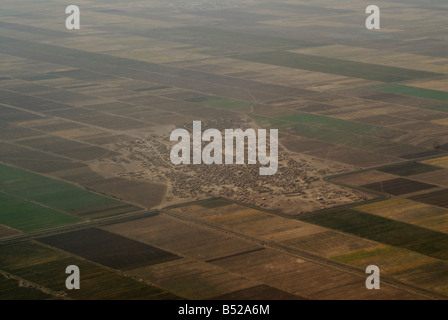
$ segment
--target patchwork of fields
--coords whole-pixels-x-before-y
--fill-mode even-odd
[[[0,164],[0,197],[2,204],[2,210],[0,214],[0,223],[5,226],[25,232],[62,226],[81,222],[87,220],[143,210],[142,209],[102,195],[90,192],[65,182],[12,167]],[[5,227],[5,236],[8,230]],[[4,232],[0,231],[0,237]]]
[[[63,23],[65,1],[57,0],[28,1],[22,8],[15,0],[2,0],[0,15],[0,293],[0,299],[448,299],[448,107],[447,4],[438,0],[381,2],[382,30],[365,30],[365,4],[357,1],[272,1],[172,1],[168,4],[154,1],[113,2],[82,1],[81,30],[67,30]],[[226,171],[218,167],[174,168],[169,159],[169,133],[175,128],[188,128],[195,119],[221,130],[238,126],[279,130],[279,175],[272,179],[261,179],[250,165]],[[381,290],[365,289],[365,267],[373,264],[381,268]],[[81,290],[70,290],[65,288],[65,267],[76,264],[81,270]]]

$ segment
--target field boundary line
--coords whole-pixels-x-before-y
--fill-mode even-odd
[[[141,210],[143,211],[134,212],[127,214],[123,214],[91,221],[87,221],[79,223],[48,229],[41,230],[24,234],[15,235],[7,237],[0,239],[0,245],[8,245],[16,243],[21,242],[38,239],[43,237],[66,233],[90,228],[106,226],[107,225],[126,222],[143,218],[156,216],[160,214],[160,211],[155,211]]]

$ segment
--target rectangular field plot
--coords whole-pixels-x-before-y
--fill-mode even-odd
[[[433,156],[442,155],[445,153],[444,151],[440,150],[429,150],[431,151],[426,151],[414,153],[406,154],[407,155],[402,155],[401,158],[406,159],[415,159]],[[434,165],[436,165],[435,163]]]
[[[438,206],[446,208],[448,208],[448,189],[443,189],[445,190],[436,191],[419,195],[414,196],[410,198],[412,200],[421,202]]]
[[[356,251],[345,255],[333,257],[334,260],[357,267],[364,268],[365,266],[373,264],[378,266],[382,273],[404,282],[408,283],[430,290],[444,294],[448,294],[448,263],[406,250],[394,247],[384,246],[366,250]]]
[[[70,140],[52,136],[47,136],[43,137],[33,138],[26,140],[22,140],[18,143],[44,151],[71,158],[73,159],[86,161],[89,160],[93,160],[105,155],[106,154],[114,155],[118,155],[118,153],[104,149],[100,147],[92,146],[88,144],[77,142]]]
[[[112,268],[121,269],[130,269],[148,265],[160,263],[180,258],[172,253],[118,235],[99,229],[95,228],[77,231],[51,236],[39,239],[40,242],[50,245]]]
[[[216,231],[179,220],[166,215],[160,215],[158,216],[141,219],[104,227],[103,229],[124,236],[171,251],[171,252],[201,260],[206,261],[253,250],[260,249],[259,245],[237,238],[232,237]]]
[[[403,178],[398,178],[396,179],[382,181],[364,185],[361,187],[380,192],[388,193],[395,196],[402,195],[419,191],[422,191],[434,188],[438,186],[425,183],[407,179]]]
[[[145,208],[151,208],[161,203],[165,194],[166,186],[164,184],[142,181],[130,180],[120,177],[104,179],[86,184],[87,187],[98,192],[116,197],[136,204]]]
[[[444,91],[428,89],[421,88],[402,85],[394,84],[388,84],[386,85],[377,86],[370,88],[372,89],[384,92],[388,92],[398,94],[419,97],[432,99],[444,101],[448,101],[448,92]]]
[[[338,182],[336,183],[341,183],[352,186],[358,186],[375,183],[396,178],[394,175],[373,170],[367,170],[369,171],[364,171],[357,173],[342,175],[337,177],[331,178],[331,181]]]
[[[443,169],[426,173],[419,174],[412,177],[414,179],[419,181],[444,187],[448,188],[448,168],[443,168]]]
[[[448,106],[444,105],[440,105],[436,106],[428,107],[427,109],[433,110],[441,112],[447,112],[448,114]]]
[[[259,285],[254,287],[253,287],[236,291],[226,294],[211,298],[214,300],[304,300],[304,298],[300,297],[272,287],[265,285]]]
[[[351,133],[370,134],[381,131],[385,131],[388,129],[380,127],[344,120],[319,115],[304,113],[296,114],[285,116],[278,117],[279,119],[300,124],[304,124],[309,125],[316,126],[324,128],[346,131]]]
[[[112,198],[86,191],[68,183],[18,169],[3,165],[0,165],[0,189],[19,198],[34,202],[34,206],[38,204],[69,213],[89,218],[104,215],[109,215],[140,210],[140,208],[126,204]],[[63,219],[62,214],[59,218]]]
[[[290,52],[275,51],[273,52],[267,52],[234,56],[233,58],[249,61],[286,67],[302,69],[311,71],[335,74],[351,77],[386,82],[392,82],[442,75],[437,73],[414,70],[396,67],[392,67],[367,63],[357,62],[332,58],[320,57],[311,55],[294,53]]]
[[[300,219],[304,221],[328,228],[337,230],[374,241],[410,250],[431,257],[444,260],[448,260],[448,235],[440,232],[431,230],[410,224],[350,209],[341,210],[309,215]]]
[[[314,263],[280,252],[269,249],[227,258],[213,263],[232,272],[237,273],[293,295],[307,299],[392,299],[400,297],[402,299],[419,298],[415,295],[394,289],[386,285],[380,290],[365,290],[365,284],[361,277]]]
[[[0,139],[8,141],[16,139],[19,139],[31,137],[35,136],[39,134],[39,131],[14,125],[13,124],[1,122],[0,125]]]
[[[368,204],[355,207],[355,209],[364,212],[369,213],[399,221],[413,224],[430,229],[446,233],[448,230],[448,210],[446,209],[435,206],[413,201],[406,199],[393,198],[388,200]]]
[[[269,213],[260,211],[235,204],[213,208],[206,208],[195,205],[175,210],[179,213],[203,220],[209,223],[216,225],[263,240],[272,241],[294,248],[327,257],[358,249],[371,247],[376,245],[376,243],[350,235],[346,235],[338,232],[300,221],[277,216]]]
[[[334,145],[316,140],[312,139],[305,138],[288,134],[280,134],[279,137],[282,145],[291,151],[297,153],[301,153],[314,150],[319,150],[327,148],[334,146]]]
[[[231,100],[223,98],[210,96],[209,97],[205,96],[206,97],[191,98],[186,100],[186,101],[198,103],[204,105],[222,109],[236,109],[249,106],[252,104],[250,103],[244,102]]]
[[[197,205],[199,205],[206,208],[216,208],[232,204],[232,203],[226,200],[222,199],[216,199],[218,200],[213,200],[202,202]]]
[[[376,170],[383,172],[401,176],[409,176],[433,171],[440,170],[441,168],[426,164],[424,164],[416,162],[409,162],[404,164],[394,165],[378,169]]]
[[[393,198],[385,201],[375,202],[355,207],[353,207],[357,210],[400,221],[411,223],[423,219],[441,216],[448,214],[448,210],[438,207],[406,199]]]
[[[259,283],[232,272],[227,271],[215,265],[186,258],[155,265],[127,271],[131,274],[156,284],[174,293],[179,296],[189,299],[209,299],[215,296],[225,294],[257,285]]]
[[[398,158],[379,153],[370,152],[340,145],[327,148],[318,149],[307,152],[308,154],[325,159],[327,159],[344,163],[358,166],[366,168],[370,167],[374,167],[391,163],[396,162],[401,159]]]
[[[333,260],[356,267],[363,268],[368,265],[376,265],[381,269],[384,274],[391,275],[396,272],[400,272],[409,269],[426,264],[441,261],[436,259],[407,250],[400,248],[383,245],[379,245],[376,247],[354,251],[346,254],[332,257]]]
[[[5,237],[6,237],[20,233],[21,232],[10,227],[4,225],[0,225],[0,238]]]
[[[435,290],[444,294],[448,294],[448,264],[444,262],[439,261],[419,266],[403,271],[395,273],[394,277],[399,279],[403,281],[414,283],[420,286],[425,288],[429,288]]]
[[[422,163],[435,166],[446,168],[448,168],[448,156],[444,156],[446,157],[441,157],[433,159],[422,161],[420,162]]]
[[[117,272],[82,259],[77,258],[65,253],[34,242],[28,242],[6,246],[0,246],[0,269],[55,292],[59,292],[57,297],[64,296],[75,299],[175,299],[176,296],[163,290],[145,283],[132,279]],[[67,276],[65,270],[68,265],[75,265],[79,267],[81,271],[81,279],[80,284],[81,290],[70,290],[66,289],[65,283]],[[13,291],[13,296],[20,294],[19,288]],[[27,298],[33,298],[36,292],[32,292]]]
[[[54,298],[49,294],[47,294],[35,288],[31,288],[22,286],[19,286],[19,281],[11,278],[6,277],[0,273],[0,289],[1,287],[0,296],[0,300],[44,300]]]
[[[15,196],[6,194],[0,192],[0,201],[2,204],[2,209],[0,213],[0,223],[24,231],[31,231],[61,226],[71,224],[82,221],[80,218],[36,204]]]

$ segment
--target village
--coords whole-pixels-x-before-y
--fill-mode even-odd
[[[117,174],[121,177],[132,179],[139,179],[166,184],[167,190],[164,203],[169,204],[200,200],[215,197],[222,197],[242,202],[246,204],[269,209],[281,209],[289,213],[299,213],[309,211],[309,208],[322,209],[337,204],[354,201],[365,200],[365,196],[324,182],[323,177],[336,173],[335,169],[326,167],[318,168],[315,162],[290,152],[279,144],[278,151],[278,170],[276,174],[267,176],[260,175],[259,170],[262,164],[228,164],[224,165],[210,164],[184,164],[176,165],[170,162],[170,150],[174,142],[169,142],[169,134],[160,135],[153,134],[145,138],[138,139],[134,141],[117,145],[117,150],[124,156],[108,159],[126,168]],[[250,124],[243,120],[227,121],[211,121],[205,124],[205,128],[214,126],[223,130],[227,124],[236,127],[247,128]],[[300,206],[304,201],[313,205],[304,208]],[[191,124],[179,124],[179,128],[188,128]]]

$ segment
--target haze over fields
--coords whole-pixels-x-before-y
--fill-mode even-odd
[[[64,0],[26,1],[3,0],[0,6],[0,194],[0,299],[446,299],[448,295],[448,104],[448,3],[443,0],[376,1],[381,11],[381,29],[372,31],[365,27],[367,2],[318,0],[132,1],[76,1],[80,11],[80,29],[67,30]],[[273,176],[259,176],[259,164],[203,165],[174,165],[170,159],[170,132],[179,127],[191,132],[193,121],[202,121],[202,129],[279,129],[279,169]],[[82,270],[81,290],[67,290],[65,267],[76,264]],[[367,290],[365,268],[376,264],[382,272],[381,290]]]

